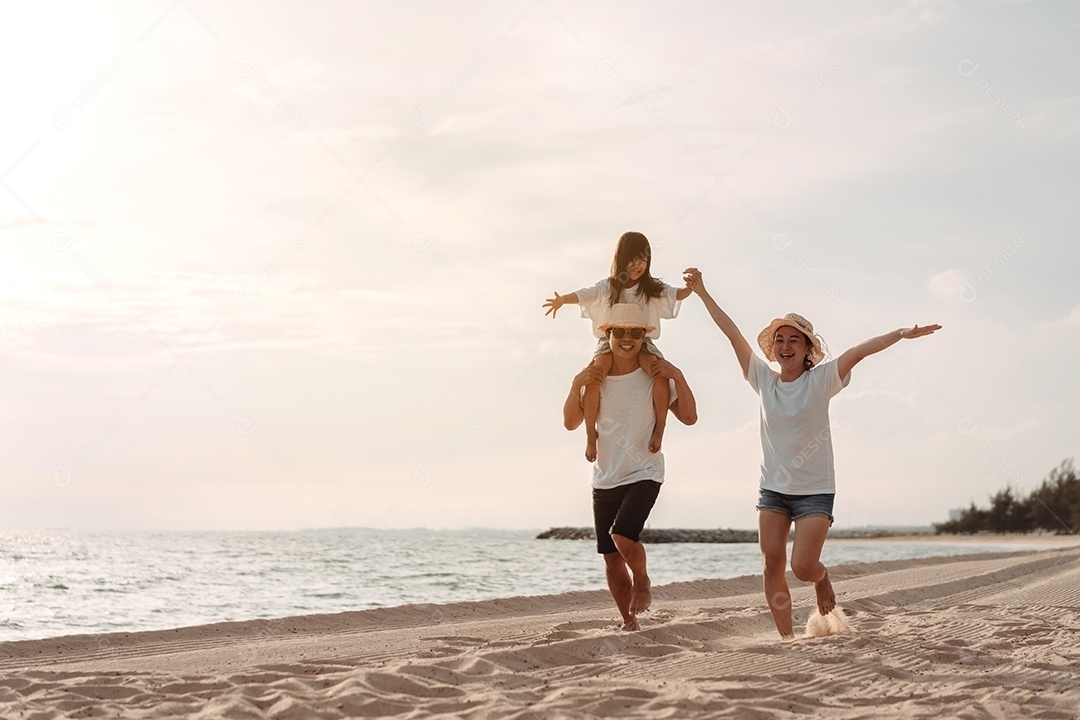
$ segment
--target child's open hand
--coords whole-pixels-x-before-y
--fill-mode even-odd
[[[562,307],[565,303],[564,298],[554,291],[554,297],[546,300],[542,307],[549,308],[544,312],[546,317],[549,313],[554,319],[558,309]]]

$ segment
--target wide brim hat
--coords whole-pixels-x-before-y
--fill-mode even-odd
[[[772,320],[770,324],[761,331],[758,336],[758,343],[766,358],[770,361],[776,361],[773,347],[776,330],[785,326],[793,327],[802,332],[809,338],[811,345],[808,351],[808,356],[812,364],[816,365],[824,359],[826,351],[821,337],[814,332],[812,323],[802,316],[795,313],[789,313],[783,317]]]
[[[604,332],[613,327],[632,328],[644,328],[647,333],[652,331],[656,328],[647,324],[640,306],[632,303],[618,303],[610,307],[607,319],[604,323],[598,326],[599,330]]]

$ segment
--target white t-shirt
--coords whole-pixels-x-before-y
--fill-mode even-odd
[[[760,482],[762,488],[785,494],[800,495],[835,493],[835,477],[828,401],[850,383],[850,376],[840,379],[836,360],[817,365],[792,382],[781,382],[779,374],[755,353],[751,353],[747,379],[760,398],[760,434],[763,453]]]
[[[653,377],[640,368],[628,374],[609,376],[601,384],[600,412],[597,420],[598,436],[597,460],[593,467],[593,488],[612,488],[644,480],[664,482],[664,459],[662,453],[649,453],[648,444],[655,425],[655,414],[652,402]],[[674,382],[670,381],[671,403],[677,398]]]
[[[654,299],[640,294],[638,286],[623,289],[617,302],[636,304],[640,306],[643,312],[646,324],[656,328],[646,336],[654,340],[660,337],[660,320],[676,318],[681,307],[681,302],[676,297],[677,289],[663,282],[663,295]],[[605,278],[593,286],[576,290],[581,312],[581,316],[592,320],[593,332],[596,338],[604,338],[606,334],[598,329],[606,320],[611,307],[609,303],[610,287],[609,279]]]

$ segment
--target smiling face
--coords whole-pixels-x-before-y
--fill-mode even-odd
[[[638,232],[626,232],[620,238],[617,245],[611,268],[611,277],[617,279],[622,287],[634,286],[641,278],[650,276],[650,267],[651,249],[648,239],[642,234]],[[645,264],[643,269],[637,267],[642,260]]]
[[[810,347],[805,334],[799,329],[789,326],[782,326],[776,330],[773,343],[773,352],[782,370],[790,372],[801,372],[805,367],[805,361],[808,355]]]
[[[627,285],[633,285],[644,275],[648,268],[648,260],[643,254],[628,263],[625,269],[628,277]]]
[[[608,338],[613,354],[618,357],[626,359],[635,358],[639,353],[645,337],[645,328],[610,328],[608,331]],[[617,331],[622,331],[622,338],[616,338]],[[635,340],[634,335],[640,336]]]

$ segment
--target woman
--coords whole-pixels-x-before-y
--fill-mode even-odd
[[[730,341],[744,376],[758,394],[760,402],[760,430],[763,454],[760,482],[759,511],[759,541],[764,563],[764,591],[775,624],[783,639],[794,639],[790,594],[785,575],[787,541],[793,521],[796,528],[790,568],[799,580],[814,583],[819,611],[825,616],[836,607],[835,595],[826,568],[819,559],[831,523],[835,485],[828,407],[830,399],[848,385],[852,368],[865,357],[885,349],[902,339],[913,339],[934,333],[941,325],[916,326],[893,331],[858,344],[827,363],[823,344],[810,322],[795,313],[774,320],[758,335],[758,344],[767,359],[780,365],[778,373],[756,355],[741,331],[706,291],[700,270],[691,267],[684,272],[687,285],[699,295],[715,323]]]

